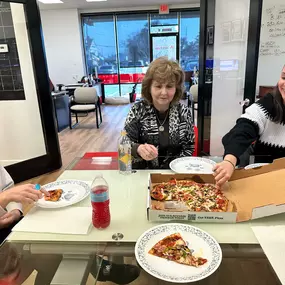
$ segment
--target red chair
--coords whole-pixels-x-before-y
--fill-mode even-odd
[[[195,125],[194,127],[194,132],[195,138],[194,147],[195,147],[194,149],[193,156],[198,156],[198,129]]]

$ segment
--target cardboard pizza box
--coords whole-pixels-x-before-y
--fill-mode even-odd
[[[232,177],[222,190],[227,198],[234,203],[235,207],[233,212],[191,212],[184,209],[174,202],[168,203],[165,210],[156,210],[151,207],[155,202],[148,194],[147,207],[148,219],[151,221],[160,221],[185,220],[183,221],[230,223],[246,221],[259,218],[273,215],[285,212],[285,157],[274,161],[272,164],[253,169],[245,170],[243,169],[235,171]],[[155,184],[168,181],[173,178],[180,180],[188,179],[203,183],[215,183],[213,175],[207,174],[150,174],[149,179],[149,192]]]

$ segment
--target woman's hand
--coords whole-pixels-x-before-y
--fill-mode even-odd
[[[0,229],[6,228],[10,226],[12,224],[20,220],[21,215],[20,211],[17,209],[15,209],[11,211],[6,213],[6,214],[0,217]]]
[[[156,147],[150,144],[142,144],[138,146],[137,152],[144,160],[149,161],[150,161],[158,157],[158,151]]]
[[[231,155],[229,155],[225,157],[224,161],[218,164],[213,168],[215,180],[216,180],[216,184],[218,187],[222,187],[231,177],[235,169],[235,166],[237,161],[235,157]]]
[[[27,184],[23,185],[17,186],[2,192],[0,195],[0,205],[4,208],[11,202],[26,203],[31,204],[38,201],[38,200],[42,198],[43,193],[47,195],[49,195],[47,191],[42,189],[40,191],[35,189],[35,185],[31,184]]]

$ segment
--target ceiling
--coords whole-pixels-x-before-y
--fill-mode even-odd
[[[200,2],[199,0],[145,0],[141,1],[137,0],[108,0],[105,2],[87,2],[84,0],[61,0],[65,3],[57,4],[43,4],[39,2],[39,6],[41,10],[56,9],[67,9],[76,8],[84,10],[89,9],[95,10],[96,9],[104,10],[126,8],[130,9],[135,9],[136,7],[153,6],[158,8],[160,4],[169,4],[171,8],[181,4],[186,7],[189,3],[189,7],[193,7],[193,4],[196,4]]]

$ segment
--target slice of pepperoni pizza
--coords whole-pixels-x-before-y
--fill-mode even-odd
[[[157,243],[149,250],[149,254],[172,261],[180,264],[197,267],[201,266],[207,262],[207,259],[200,257],[196,257],[192,255],[192,253],[179,233],[174,234],[170,235],[161,240]]]
[[[56,189],[54,190],[49,190],[48,193],[49,191],[49,196],[45,196],[44,199],[45,197],[45,201],[57,202],[61,198],[63,191],[62,189]]]

